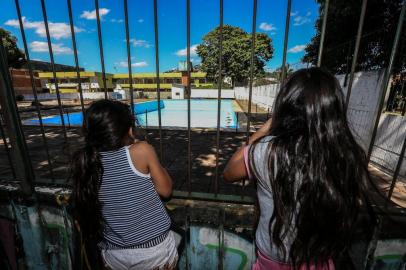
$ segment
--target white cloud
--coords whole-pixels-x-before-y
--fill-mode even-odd
[[[143,61],[141,62],[137,62],[132,64],[133,67],[143,67],[148,66],[147,62]]]
[[[80,18],[83,18],[89,20],[95,20],[96,18],[96,10],[91,10],[93,11],[83,11],[83,12],[80,16]],[[99,15],[101,19],[104,15],[106,15],[111,11],[108,9],[104,8],[100,8],[99,11]]]
[[[29,46],[32,51],[35,52],[48,52],[48,44],[47,42],[39,41],[32,41]],[[65,46],[61,43],[53,43],[52,45],[52,49],[54,54],[71,54],[73,53],[72,49],[68,47],[63,47]]]
[[[48,24],[51,37],[56,39],[67,38],[71,37],[70,26],[69,24],[65,23],[56,23],[49,21]],[[40,21],[29,21],[26,17],[22,17],[23,24],[26,29],[35,29],[35,33],[37,34],[41,37],[46,37],[46,31],[44,22]],[[5,25],[10,26],[17,28],[19,28],[19,22],[17,19],[13,19],[5,22]],[[75,26],[74,28],[76,33],[84,31],[84,29]]]
[[[149,48],[153,46],[149,43],[149,42],[145,40],[131,39],[130,38],[130,43],[132,43],[134,47],[140,47]],[[124,41],[126,41],[125,39]]]
[[[144,21],[144,19],[138,19],[138,21],[137,19],[138,23],[143,23]]]
[[[195,56],[197,55],[196,51],[197,47],[199,44],[195,44],[190,47],[190,56]],[[183,48],[185,49],[178,50],[175,54],[178,56],[187,56],[187,48]]]
[[[297,45],[293,47],[288,50],[289,53],[298,53],[304,51],[304,50],[306,47],[306,45]]]
[[[309,11],[307,11],[305,16],[300,16],[298,11],[296,11],[291,13],[291,16],[295,18],[293,19],[294,23],[294,26],[298,26],[311,22],[310,15],[311,17],[311,12]]]
[[[122,19],[114,19],[114,18],[110,20],[110,22],[117,23],[122,23],[125,21]]]
[[[131,64],[132,67],[143,67],[148,66],[148,63],[145,61],[141,61],[143,62],[136,62]],[[115,63],[117,64],[121,67],[123,67],[127,68],[128,66],[128,62],[126,61],[120,61],[119,63]]]
[[[275,31],[277,29],[274,25],[270,23],[262,22],[259,27],[259,29],[266,31]]]
[[[293,17],[297,15],[298,15],[299,12],[297,11],[293,11],[295,12],[291,12],[290,15]]]

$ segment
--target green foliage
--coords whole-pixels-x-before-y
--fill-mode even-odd
[[[365,17],[362,37],[357,62],[358,63],[357,70],[373,70],[383,68],[387,66],[395,34],[400,12],[403,0],[369,0],[367,4],[366,16]],[[328,15],[322,62],[323,66],[336,73],[345,73],[350,71],[362,3],[362,0],[341,0],[339,1],[330,1]],[[302,61],[316,65],[320,41],[322,19],[325,0],[316,0],[320,5],[320,15],[315,25],[317,32],[306,49],[306,53]],[[406,48],[401,41],[395,63],[395,72],[406,68],[405,64],[402,60],[406,54]],[[402,32],[401,40],[406,40],[406,31]]]
[[[9,67],[19,68],[26,62],[24,53],[17,47],[17,41],[16,37],[12,36],[11,33],[1,28],[0,29],[0,37],[2,41],[7,54],[8,63]]]
[[[222,73],[223,78],[230,77],[234,85],[235,82],[246,82],[249,77],[250,73],[251,47],[251,39],[252,35],[239,28],[228,25],[223,25]],[[202,60],[201,65],[201,70],[207,73],[208,77],[213,79],[217,82],[219,77],[220,37],[220,28],[217,27],[203,37],[203,43],[197,47],[197,53]],[[264,68],[266,61],[272,58],[274,50],[272,46],[272,41],[270,37],[263,33],[256,34],[254,61],[254,77],[260,77],[264,75]]]

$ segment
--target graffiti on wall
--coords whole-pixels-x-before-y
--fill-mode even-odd
[[[182,251],[179,266],[180,269],[186,269],[186,261],[189,265],[189,269],[197,270],[200,269],[216,269],[219,264],[223,264],[223,269],[240,270],[251,269],[252,264],[255,262],[255,248],[252,242],[249,241],[242,236],[232,232],[224,231],[220,229],[202,226],[190,226],[190,236],[189,247]],[[223,255],[221,259],[220,246],[223,246]]]
[[[406,269],[406,240],[402,239],[393,239],[389,240],[380,240],[377,245],[374,256],[374,263],[372,269],[375,270],[383,270],[402,269]]]

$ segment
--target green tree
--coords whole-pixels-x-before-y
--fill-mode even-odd
[[[250,74],[251,44],[251,39],[252,35],[239,28],[224,24],[223,29],[222,71],[223,78],[230,77],[233,85],[237,82],[246,83]],[[220,35],[220,28],[217,27],[203,37],[203,43],[197,47],[197,53],[201,59],[201,70],[207,72],[208,77],[214,79],[217,83],[219,75],[219,59],[220,53],[219,49]],[[262,77],[265,73],[264,68],[266,61],[272,58],[273,54],[272,40],[269,36],[263,33],[256,34],[254,61],[254,77]]]
[[[25,54],[17,47],[17,39],[9,32],[1,28],[0,29],[0,37],[7,54],[8,63],[9,67],[19,68],[26,62],[25,58]]]
[[[357,62],[357,70],[373,70],[382,68],[387,66],[395,34],[401,7],[403,0],[369,0],[367,6],[361,42]],[[326,28],[326,32],[322,62],[323,66],[336,73],[345,73],[350,71],[362,3],[362,0],[341,0],[339,1],[330,1]],[[306,52],[302,61],[316,65],[320,41],[322,20],[322,11],[325,5],[325,0],[316,0],[320,5],[320,15],[315,24],[316,30],[316,34],[306,48]],[[401,41],[395,63],[395,72],[405,68],[405,64],[403,60],[406,53],[406,48]],[[406,39],[406,31],[403,31],[401,40]]]

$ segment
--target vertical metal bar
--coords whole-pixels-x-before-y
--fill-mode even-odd
[[[146,129],[148,129],[148,111],[147,109],[145,113],[146,123]]]
[[[344,79],[343,87],[349,86],[348,85],[348,76],[350,71],[349,62],[351,51],[352,45],[352,41],[350,41],[348,42],[349,46],[347,50],[346,63],[346,71]]]
[[[95,0],[96,19],[97,21],[98,38],[100,54],[101,63],[102,73],[102,78],[104,91],[105,95],[105,99],[108,99],[107,89],[106,80],[105,67],[104,60],[104,56],[102,38],[101,25],[99,11],[99,4],[98,0]]]
[[[319,67],[321,66],[324,43],[326,28],[327,23],[328,15],[329,4],[330,0],[326,0],[325,3],[323,11],[323,21],[322,25],[320,41],[319,50],[318,54],[317,67]]]
[[[134,118],[135,120],[135,114],[133,90],[132,75],[131,56],[130,44],[129,31],[128,9],[128,0],[124,0],[124,4],[125,22],[126,42],[127,52],[128,72],[129,77],[129,81],[130,101],[131,111]],[[135,125],[135,123],[133,123],[133,128]]]
[[[218,268],[219,270],[223,270],[224,268],[224,261],[223,263],[225,251],[224,240],[224,229],[225,215],[225,211],[222,207],[221,209],[220,207],[218,215],[219,225],[219,230],[218,234],[219,238],[219,252],[218,254],[219,258]]]
[[[58,83],[55,66],[53,51],[51,43],[51,39],[49,30],[48,21],[45,4],[45,0],[41,0],[41,4],[46,33],[49,52],[52,70],[56,93],[57,97],[58,105],[61,121],[61,122],[63,129],[63,133],[65,141],[66,143],[68,139],[67,134],[63,112],[63,106],[60,95]],[[52,83],[51,86],[52,88]]]
[[[16,167],[16,172],[18,180],[22,180],[21,187],[23,194],[28,197],[32,195],[33,191],[33,187],[32,183],[35,181],[35,177],[27,146],[22,128],[21,121],[18,113],[18,109],[15,101],[15,97],[12,82],[8,68],[8,64],[6,52],[1,39],[0,40],[0,103],[3,113],[4,120],[7,127],[11,146],[11,151],[13,160]]]
[[[382,88],[379,103],[376,117],[368,150],[367,155],[367,160],[369,161],[372,153],[373,147],[375,140],[380,119],[384,103],[384,100],[390,80],[391,73],[393,68],[394,61],[396,54],[400,37],[401,35],[405,14],[406,6],[404,1],[402,7],[399,18],[395,36],[388,65],[388,66],[385,72],[384,77],[382,84]]]
[[[246,139],[248,143],[250,129],[251,113],[252,93],[253,84],[254,70],[254,64],[255,48],[256,28],[257,5],[257,0],[253,0],[253,8],[252,29],[251,49],[250,70],[249,89],[248,110],[247,120]]]
[[[356,40],[353,57],[352,60],[351,71],[348,85],[347,89],[346,100],[345,107],[346,105],[346,110],[348,110],[349,103],[351,94],[352,86],[354,78],[355,69],[357,64],[358,53],[361,40],[362,33],[364,21],[366,10],[368,0],[363,0],[362,5],[359,22]]]
[[[159,45],[158,24],[158,15],[157,11],[158,7],[157,4],[157,0],[154,0],[154,23],[155,45],[155,49],[156,71],[156,82],[157,90],[156,88],[157,93],[158,107],[158,118],[159,130],[160,152],[160,158],[162,163],[163,161],[163,153],[162,134],[162,124],[161,113],[161,109],[160,102],[161,104],[160,93],[160,76],[159,71],[160,73],[159,62]]]
[[[191,105],[191,76],[190,55],[190,0],[186,0],[186,8],[187,8],[186,12],[187,16],[186,20],[187,24],[187,107],[188,125],[187,130],[188,128],[188,150],[187,154],[188,160],[188,191],[190,196],[191,190],[191,166],[192,168],[191,159]]]
[[[5,150],[10,166],[11,171],[12,173],[13,179],[16,179],[16,174],[14,166],[12,160],[10,151],[7,140],[3,126],[3,124],[1,120],[0,123],[0,130],[4,146]]]
[[[404,140],[399,157],[394,173],[389,191],[388,195],[388,199],[390,200],[392,196],[395,185],[400,172],[401,167],[403,163],[406,147],[406,135],[404,139]]]
[[[249,140],[250,130],[251,112],[252,94],[254,71],[254,58],[255,48],[256,28],[257,6],[257,0],[253,0],[253,9],[252,30],[251,51],[250,70],[249,91],[248,110],[247,121],[246,138],[246,142],[247,144]],[[241,196],[244,197],[245,179],[242,179],[242,191]]]
[[[217,122],[216,145],[216,159],[215,180],[215,196],[217,196],[218,192],[218,187],[219,165],[219,161],[220,139],[220,129],[221,109],[221,105],[222,75],[222,61],[223,39],[223,0],[219,0],[220,8],[220,12],[219,17],[220,15],[219,35],[220,33],[219,40],[219,66],[218,89],[218,97],[217,118]]]
[[[85,112],[83,97],[83,90],[81,84],[81,80],[80,73],[78,56],[77,49],[75,33],[73,20],[71,4],[71,0],[67,0],[68,11],[70,26],[72,43],[74,54],[75,65],[77,78],[78,83],[78,87],[81,105],[81,108],[83,117],[83,121],[86,121],[85,116],[84,118]]]
[[[186,268],[187,270],[191,268],[190,265],[190,260],[191,262],[190,255],[190,211],[189,206],[186,206],[185,213],[186,213],[185,218],[185,241],[186,259],[185,257],[186,264]]]
[[[239,112],[236,112],[236,120],[235,131],[237,134],[238,130],[239,118]]]
[[[286,59],[288,42],[289,34],[290,21],[291,5],[291,0],[288,0],[287,7],[286,19],[285,28],[284,42],[283,53],[282,70],[281,79],[281,83],[283,83],[285,79],[286,75],[286,69],[285,71],[286,65]]]
[[[15,0],[15,4],[19,22],[20,30],[24,48],[30,78],[35,105],[36,110],[39,121],[41,133],[42,138],[46,154],[49,169],[52,181],[55,181],[52,162],[51,161],[48,143],[45,133],[45,129],[43,123],[41,112],[37,95],[37,91],[34,78],[34,75],[30,60],[30,56],[27,44],[24,27],[19,2],[18,0]]]

